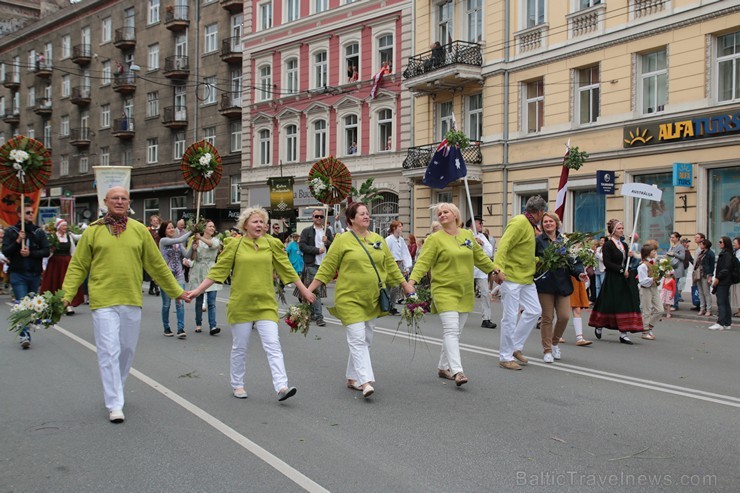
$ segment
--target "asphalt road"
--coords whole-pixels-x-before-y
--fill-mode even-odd
[[[218,337],[193,333],[193,306],[186,307],[187,340],[162,337],[159,298],[145,296],[142,330],[133,371],[126,385],[126,422],[117,426],[107,421],[94,351],[91,316],[85,305],[56,328],[34,334],[32,349],[23,352],[12,334],[6,333],[0,340],[0,492],[154,492],[319,491],[350,492],[597,491],[734,492],[740,490],[740,394],[738,353],[740,328],[724,332],[707,331],[710,321],[672,319],[658,324],[655,341],[636,340],[635,346],[622,345],[610,330],[590,347],[575,347],[572,326],[568,328],[561,362],[542,364],[538,331],[534,331],[524,350],[531,363],[521,372],[498,368],[498,330],[480,329],[480,315],[471,315],[463,335],[463,364],[470,383],[460,388],[436,377],[441,330],[437,316],[427,316],[423,328],[424,340],[410,340],[404,327],[397,329],[398,317],[381,318],[373,341],[372,358],[377,381],[375,395],[366,400],[343,384],[348,350],[342,327],[328,316],[326,327],[312,326],[307,337],[289,333],[283,322],[281,337],[290,383],[299,389],[294,399],[278,404],[258,336],[254,333],[247,362],[247,400],[232,398],[228,378],[230,331],[225,321],[227,289],[219,294],[218,318],[224,331]],[[493,320],[499,322],[502,308],[496,303]],[[8,316],[9,307],[2,303],[0,317]]]

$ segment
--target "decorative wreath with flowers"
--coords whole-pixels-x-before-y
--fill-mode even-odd
[[[42,143],[32,138],[21,136],[15,136],[0,147],[0,181],[6,188],[17,193],[31,193],[45,186],[51,175],[51,154]]]
[[[204,140],[195,143],[188,147],[182,157],[181,164],[181,170],[186,183],[195,190],[201,192],[209,191],[217,186],[222,176],[222,161],[217,149],[209,142]]]

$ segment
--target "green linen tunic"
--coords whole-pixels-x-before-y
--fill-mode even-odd
[[[245,236],[228,242],[215,265],[208,271],[208,278],[218,283],[223,283],[227,278],[233,269],[232,281],[229,300],[227,304],[227,322],[231,324],[269,320],[278,322],[278,310],[273,281],[273,270],[277,273],[284,284],[296,282],[299,278],[290,263],[281,241],[268,235],[254,239]]]
[[[494,267],[504,272],[506,280],[519,284],[533,284],[537,261],[535,254],[536,246],[534,228],[525,215],[521,214],[516,216],[510,220],[498,245],[498,250],[495,257]]]
[[[86,229],[77,245],[66,274],[62,288],[65,293],[64,300],[71,302],[80,286],[89,273],[88,286],[91,310],[119,305],[142,306],[142,295],[143,271],[145,270],[164,291],[172,298],[176,298],[182,294],[183,290],[172,274],[147,227],[129,217],[125,231],[118,236],[113,235],[105,224],[92,224]]]
[[[431,234],[425,241],[420,254],[409,278],[417,283],[431,270],[432,313],[438,313],[452,311],[463,313],[473,311],[474,305],[474,298],[473,265],[488,274],[493,270],[493,263],[476,241],[471,231],[466,229],[460,229],[458,235],[454,236],[448,234],[442,230]],[[464,245],[468,240],[470,246]]]
[[[338,275],[335,292],[335,306],[328,308],[329,312],[340,320],[346,326],[355,323],[369,321],[386,313],[381,311],[378,303],[379,293],[378,278],[368,256],[350,231],[336,236],[314,279],[326,284],[330,282],[338,270]],[[386,287],[399,285],[405,280],[384,240],[380,235],[371,232],[366,238],[359,237],[372,257],[382,281]]]

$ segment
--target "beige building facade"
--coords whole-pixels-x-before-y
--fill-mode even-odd
[[[467,150],[468,178],[476,215],[481,214],[494,237],[500,237],[508,219],[519,212],[530,195],[541,194],[554,209],[566,143],[590,154],[582,169],[570,173],[563,230],[602,231],[608,218],[620,218],[631,231],[638,201],[620,195],[621,184],[634,182],[654,184],[664,192],[662,202],[642,201],[637,229],[641,239],[654,238],[666,249],[671,230],[691,236],[698,231],[706,232],[715,244],[719,235],[740,236],[740,5],[736,2],[704,0],[530,0],[471,0],[464,2],[415,2],[414,54],[405,69],[403,85],[414,95],[412,105],[414,116],[413,144],[404,163],[404,175],[413,181],[414,232],[425,235],[431,221],[429,205],[450,200],[466,210],[464,189],[460,180],[443,190],[433,190],[420,183],[430,154],[455,119],[475,145]],[[596,174],[601,170],[615,172],[615,194],[607,195],[596,192]],[[439,40],[443,51],[430,48]]]

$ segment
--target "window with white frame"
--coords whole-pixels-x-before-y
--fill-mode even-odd
[[[51,150],[52,146],[52,126],[51,121],[52,120],[48,119],[44,121],[43,128],[43,142],[44,146]]]
[[[262,65],[259,69],[260,98],[260,101],[264,101],[272,99],[272,88],[271,65]]]
[[[186,149],[186,135],[184,131],[179,131],[174,133],[173,138],[173,160],[180,160]]]
[[[467,129],[468,137],[472,140],[482,140],[483,130],[483,97],[481,92],[480,94],[471,95],[467,97],[468,122]]]
[[[112,75],[111,64],[110,59],[101,63],[101,73],[102,71],[101,85],[106,86],[111,84],[112,80]]]
[[[351,114],[344,116],[342,120],[344,129],[344,150],[347,155],[354,155],[358,154],[358,141],[359,131],[358,116],[355,114]]]
[[[177,221],[183,217],[183,214],[186,209],[186,196],[175,196],[170,198],[170,216],[173,221]]]
[[[453,101],[445,102],[439,104],[439,118],[440,140],[444,139],[448,131],[452,130],[454,117],[453,112]]]
[[[175,85],[174,88],[174,105],[176,108],[183,109],[187,107],[187,95],[186,86],[182,85]]]
[[[27,52],[28,59],[27,64],[26,66],[31,70],[35,66],[37,59],[37,57],[35,49],[32,49]]]
[[[150,71],[159,70],[159,45],[160,44],[156,43],[148,46],[148,70]]]
[[[232,69],[231,74],[231,93],[232,103],[236,106],[241,107],[242,89],[242,72],[241,67]]]
[[[240,175],[230,175],[230,203],[234,204],[239,203],[241,198],[240,195],[240,185],[241,181],[240,179]]]
[[[70,95],[71,90],[70,79],[70,74],[66,74],[62,76],[61,85],[61,97],[69,97]]]
[[[99,165],[102,166],[109,166],[110,164],[110,147],[106,146],[102,146],[99,150]]]
[[[483,0],[466,0],[467,32],[467,40],[470,42],[478,43],[482,41],[483,37]]]
[[[158,91],[148,92],[147,95],[146,118],[159,116],[159,96]]]
[[[522,129],[527,133],[533,133],[540,132],[543,125],[544,117],[544,79],[538,79],[524,84],[524,101]]]
[[[263,129],[258,132],[258,165],[270,165],[271,149],[272,145],[271,140],[271,133],[269,129]]]
[[[526,0],[526,13],[527,27],[531,27],[545,23],[545,14],[546,0]]]
[[[593,7],[602,3],[602,0],[579,0],[579,7],[581,10]]]
[[[0,115],[5,115],[6,113],[6,109],[5,111],[6,105],[5,100],[5,96],[0,96]],[[4,80],[2,79],[0,79],[0,80]]]
[[[394,146],[393,137],[393,112],[389,109],[380,109],[377,113],[378,151],[392,151]]]
[[[89,158],[88,156],[83,154],[84,155],[80,155],[78,165],[79,163],[79,173],[81,174],[85,174],[89,172]]]
[[[266,30],[271,28],[273,23],[273,8],[272,1],[266,1],[268,2],[263,2],[258,5],[258,14],[259,30]]]
[[[148,0],[148,11],[147,20],[148,24],[154,24],[160,22],[160,0]]]
[[[26,131],[26,136],[30,138],[35,139],[35,127],[32,125],[28,125]]]
[[[147,141],[147,163],[149,164],[158,163],[158,138],[148,138]]]
[[[121,161],[122,165],[127,166],[133,166],[134,162],[134,158],[133,147],[131,143],[123,144],[121,151]]]
[[[289,163],[298,161],[298,131],[296,125],[291,124],[286,126],[284,131],[285,139],[285,153],[284,157],[285,161]]]
[[[327,125],[325,120],[321,119],[314,122],[313,125],[313,150],[314,158],[321,158],[326,156],[327,144]]]
[[[67,115],[62,115],[60,119],[60,136],[63,137],[68,137],[70,133],[70,123],[69,116]]]
[[[387,63],[391,67],[393,66],[394,52],[393,34],[386,34],[379,37],[377,42],[378,44],[378,58],[381,66]]]
[[[641,108],[643,114],[649,114],[663,111],[667,100],[667,51],[663,49],[649,53],[640,56],[640,83],[642,103]]]
[[[359,69],[360,65],[359,60],[359,43],[354,42],[345,47],[345,63],[347,75],[346,82],[350,83],[359,81]]]
[[[447,2],[442,3],[437,6],[437,26],[438,36],[437,38],[442,45],[446,45],[449,41],[453,39],[454,2],[451,0],[445,1]]]
[[[600,89],[599,66],[590,67],[577,70],[577,94],[576,101],[578,120],[578,124],[584,124],[595,123],[599,115],[599,99]]]
[[[107,43],[111,41],[112,37],[112,21],[111,17],[105,17],[101,22],[101,44]]]
[[[100,106],[100,128],[109,128],[111,120],[111,109],[110,104],[104,104]]]
[[[28,87],[27,94],[27,105],[30,109],[36,105],[36,90],[35,86],[30,86],[32,87]]]
[[[52,85],[49,83],[43,87],[43,97],[47,100],[46,104],[50,107],[52,99]]]
[[[720,102],[732,101],[740,99],[740,31],[720,36],[716,39],[717,47],[716,55],[717,65],[717,100]]]
[[[285,9],[286,14],[285,21],[287,22],[291,22],[299,19],[300,11],[300,0],[286,0]]]
[[[321,88],[328,85],[328,63],[327,52],[322,50],[314,54],[314,88]]]
[[[70,58],[71,54],[71,36],[67,34],[61,37],[61,59],[65,59]]]
[[[240,152],[242,145],[242,126],[241,121],[235,121],[230,123],[230,152]]]
[[[203,129],[203,140],[204,140],[208,141],[211,145],[215,146],[216,144],[216,127],[214,126],[210,126],[212,127],[207,127]]]
[[[215,189],[213,189],[206,191],[202,192],[201,199],[202,197],[202,204],[208,206],[216,205],[215,204]]]
[[[53,43],[51,42],[47,42],[44,47],[44,53],[45,61],[49,67],[51,65],[53,61]]]
[[[212,76],[210,77],[205,77],[203,84],[203,105],[214,104],[217,100],[216,77]]]
[[[216,23],[205,26],[204,33],[205,38],[204,41],[204,47],[203,54],[214,52],[218,50],[218,24]]]
[[[329,6],[329,0],[313,0],[314,6],[314,13],[319,13],[328,10]]]
[[[144,198],[143,213],[143,217],[148,219],[153,215],[159,215],[159,198]]]
[[[68,155],[62,155],[60,161],[60,176],[65,176],[69,175],[69,159]]]
[[[285,82],[286,93],[291,94],[296,94],[299,90],[299,73],[298,58],[291,58],[286,61],[285,65],[286,83]]]

